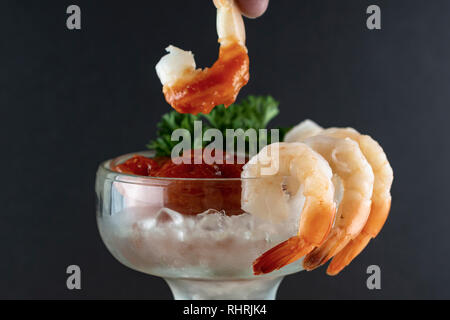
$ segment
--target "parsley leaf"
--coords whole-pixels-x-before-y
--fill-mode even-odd
[[[280,104],[270,96],[249,96],[239,103],[233,104],[227,108],[222,105],[216,107],[208,114],[200,114],[196,115],[186,114],[180,114],[174,110],[168,113],[164,114],[161,120],[157,125],[157,138],[151,141],[147,144],[147,148],[155,150],[158,156],[170,156],[172,148],[180,142],[178,141],[171,141],[171,136],[173,131],[180,128],[185,129],[194,137],[194,121],[201,121],[203,134],[207,129],[214,128],[222,132],[224,139],[223,145],[226,146],[226,129],[241,129],[245,131],[251,128],[256,130],[265,129],[271,120],[279,114],[278,104]],[[281,142],[285,134],[290,128],[279,128]],[[270,143],[270,134],[268,134],[268,141],[263,141],[262,137],[258,137],[259,142]],[[192,147],[199,147],[199,141],[193,142]],[[210,142],[202,142],[202,147],[204,147]],[[246,142],[248,145],[248,137],[246,137]]]

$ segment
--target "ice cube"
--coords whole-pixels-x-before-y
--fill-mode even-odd
[[[219,211],[212,209],[211,209],[199,215],[198,216],[199,220],[198,222],[198,226],[201,230],[206,231],[218,231],[223,230],[228,226],[227,219],[228,217],[226,216],[224,211]]]
[[[178,225],[178,226],[182,225],[184,219],[182,214],[179,213],[173,210],[166,208],[161,208],[156,215],[155,220],[157,225],[166,224],[171,224]]]

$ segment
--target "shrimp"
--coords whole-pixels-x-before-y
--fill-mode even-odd
[[[372,198],[371,210],[367,221],[362,230],[357,237],[351,240],[340,252],[336,254],[328,267],[327,272],[330,275],[336,275],[352,261],[368,244],[371,239],[376,237],[381,230],[388,216],[390,210],[391,200],[390,190],[393,180],[393,172],[386,155],[381,146],[374,140],[370,136],[362,135],[352,128],[331,128],[320,131],[321,127],[309,120],[301,123],[295,127],[298,132],[304,132],[296,136],[297,142],[307,138],[312,133],[311,127],[316,128],[318,132],[323,135],[327,135],[339,138],[350,138],[358,143],[362,152],[371,166],[374,174],[374,184]],[[308,130],[301,130],[307,125]],[[303,263],[306,264],[308,260],[308,256]]]
[[[267,273],[280,268],[299,259],[321,244],[326,239],[334,220],[336,209],[334,198],[334,188],[332,180],[332,171],[325,159],[304,143],[275,143],[265,147],[244,166],[242,174],[243,179],[242,188],[242,209],[256,216],[274,221],[288,218],[290,212],[301,213],[297,235],[279,244],[263,254],[253,262],[253,270],[255,274]],[[272,173],[263,174],[264,161],[276,169]]]
[[[390,210],[391,200],[390,190],[393,182],[393,171],[381,146],[369,136],[360,134],[355,130],[349,128],[345,129],[333,128],[324,130],[324,134],[340,137],[348,137],[358,142],[362,151],[372,168],[375,177],[374,182],[371,211],[368,220],[359,235],[354,239],[335,256],[328,267],[327,274],[332,275],[336,275],[344,268],[366,247],[370,240],[378,235],[387,219]]]
[[[287,132],[284,138],[285,143],[286,142],[300,142],[306,139],[306,138],[314,136],[320,133],[323,129],[323,128],[313,121],[309,119],[306,119],[296,126]]]
[[[339,203],[338,210],[335,223],[326,241],[307,255],[303,262],[304,269],[311,270],[325,263],[349,243],[354,238],[360,233],[368,218],[370,211],[374,179],[374,175],[371,167],[362,153],[358,144],[354,141],[348,138],[342,139],[324,135],[319,135],[308,138],[304,142],[324,157],[328,162],[334,174],[340,181],[343,189],[342,198]]]
[[[245,30],[242,15],[234,0],[213,0],[217,10],[217,31],[220,45],[219,58],[211,68],[197,69],[194,58],[192,53],[172,46],[165,49],[170,53],[163,56],[156,66],[156,72],[163,86],[163,91],[166,101],[176,110],[180,113],[187,113],[196,114],[200,112],[207,114],[216,106],[223,104],[227,107],[234,102],[241,88],[246,85],[249,79],[249,60],[245,43]]]

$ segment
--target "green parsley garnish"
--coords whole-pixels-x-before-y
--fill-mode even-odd
[[[216,107],[208,114],[201,114],[196,115],[186,114],[181,114],[174,110],[168,113],[164,114],[161,120],[157,125],[157,138],[150,141],[146,147],[156,151],[157,156],[170,156],[173,147],[179,143],[179,141],[172,141],[171,136],[173,131],[180,128],[185,129],[190,133],[192,138],[194,138],[194,121],[201,121],[203,134],[208,129],[215,128],[222,132],[224,139],[223,145],[226,146],[226,129],[241,129],[245,131],[252,128],[256,130],[259,134],[259,129],[266,129],[270,121],[278,115],[279,111],[278,107],[279,103],[270,96],[249,96],[239,103],[233,104],[227,108],[222,105]],[[285,135],[290,128],[279,128],[279,140],[282,141]],[[203,148],[210,142],[192,141],[192,148],[198,147],[201,144]],[[270,129],[267,136],[268,141],[263,141],[258,135],[258,141],[270,144]],[[248,137],[246,137],[246,143],[248,143]]]

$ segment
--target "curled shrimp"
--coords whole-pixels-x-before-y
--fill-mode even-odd
[[[356,130],[350,129],[331,128],[325,130],[324,134],[331,135],[338,137],[348,137],[358,142],[362,151],[372,168],[375,177],[374,182],[371,211],[368,220],[359,235],[355,238],[335,256],[328,267],[327,272],[330,275],[336,275],[352,261],[367,245],[371,239],[376,237],[381,230],[389,214],[391,202],[391,196],[390,191],[393,180],[393,171],[381,146],[373,139],[369,136],[359,134]]]
[[[360,233],[353,239],[339,252],[335,255],[327,269],[328,275],[336,275],[352,261],[368,244],[371,239],[376,237],[381,230],[388,216],[390,210],[391,200],[390,190],[393,180],[393,172],[386,155],[381,146],[373,139],[369,136],[363,135],[351,128],[331,128],[323,130],[320,126],[309,120],[310,121],[301,123],[296,128],[297,132],[303,132],[303,134],[296,135],[296,139],[302,140],[308,138],[309,134],[314,131],[318,132],[322,135],[326,135],[341,138],[349,138],[357,142],[363,154],[372,168],[374,175],[374,182],[371,209],[368,219]],[[300,129],[305,125],[310,129],[304,130]],[[308,260],[308,256],[303,263],[306,264]],[[315,127],[315,130],[311,130],[311,127]]]
[[[197,69],[194,58],[192,53],[172,46],[165,49],[170,53],[161,58],[156,67],[156,72],[163,85],[163,92],[166,100],[177,112],[196,114],[200,112],[207,114],[216,106],[223,104],[227,107],[234,102],[241,88],[246,85],[249,79],[249,60],[245,43],[245,30],[242,15],[234,0],[213,0],[217,10],[217,31],[220,45],[219,58],[211,68]]]
[[[244,166],[242,174],[243,179],[242,190],[242,209],[254,215],[275,221],[287,218],[292,211],[300,214],[298,234],[283,242],[266,252],[254,261],[253,270],[255,274],[267,273],[280,268],[299,259],[321,244],[326,238],[332,226],[336,210],[334,199],[334,188],[332,180],[332,171],[325,159],[304,143],[274,143],[264,148]],[[265,164],[277,169],[267,175],[261,174]],[[254,177],[263,177],[259,179],[250,179]]]
[[[339,252],[354,238],[360,233],[367,221],[370,211],[374,179],[374,175],[371,167],[362,153],[358,144],[354,141],[348,138],[344,139],[323,135],[319,135],[308,138],[304,142],[324,157],[328,162],[335,176],[339,181],[342,186],[342,194],[339,204],[335,223],[327,239],[321,246],[316,248],[305,257],[303,263],[304,269],[311,270],[325,263]]]

